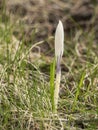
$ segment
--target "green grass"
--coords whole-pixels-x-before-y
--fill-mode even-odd
[[[55,79],[55,57],[53,61],[53,62],[50,67],[50,98],[52,107],[52,111],[55,111],[54,100],[54,94],[55,82],[54,83]]]
[[[43,44],[44,40],[33,44],[34,45],[25,45],[24,40],[18,41],[13,35],[13,29],[16,27],[8,23],[4,24],[0,21],[0,130],[31,130],[39,128],[41,130],[45,129],[52,130],[66,129],[67,130],[76,128],[77,129],[94,130],[98,129],[97,120],[98,122],[98,44],[94,42],[94,35],[92,30],[90,33],[83,33],[82,31],[80,37],[76,38],[72,38],[67,39],[65,35],[65,47],[64,56],[62,62],[62,72],[61,87],[63,87],[63,92],[60,97],[59,100],[58,110],[58,114],[56,115],[52,113],[53,107],[53,101],[52,103],[53,96],[53,92],[52,94],[54,83],[53,85],[54,77],[54,67],[51,67],[51,71],[49,70],[48,74],[41,71],[41,65],[44,64],[47,66],[47,62],[43,59],[43,55],[39,58],[33,60],[33,63],[30,59],[30,55],[32,48]],[[51,59],[50,66],[53,61],[53,56]],[[34,55],[33,51],[31,55]]]

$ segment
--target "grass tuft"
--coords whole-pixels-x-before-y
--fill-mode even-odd
[[[93,32],[85,33],[80,30],[81,32],[77,38],[77,34],[80,32],[75,32],[75,38],[66,38],[65,45],[63,60],[61,65],[62,69],[61,83],[60,88],[60,96],[58,106],[58,114],[56,115],[52,113],[53,107],[53,92],[54,88],[55,66],[55,59],[52,64],[49,62],[47,63],[47,59],[52,61],[52,58],[45,55],[40,53],[40,57],[38,57],[32,51],[32,48],[37,47],[41,47],[39,46],[45,42],[43,41],[37,42],[33,45],[29,46],[24,43],[24,38],[20,41],[16,39],[13,35],[13,29],[14,27],[9,22],[5,24],[0,21],[0,130],[28,130],[39,129],[41,130],[46,129],[50,130],[67,129],[77,129],[94,130],[98,129],[98,124],[97,126],[98,118],[98,45],[95,41]],[[50,74],[43,73],[40,66],[44,63],[45,64],[51,64],[50,70]],[[30,53],[32,52],[32,60],[30,60]],[[36,60],[35,61],[34,56],[36,56]],[[50,82],[48,81],[50,77]],[[46,59],[42,56],[46,57]]]

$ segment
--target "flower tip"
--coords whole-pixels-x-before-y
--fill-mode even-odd
[[[58,26],[60,26],[63,30],[63,24],[61,20],[59,20]]]
[[[62,24],[61,20],[59,20],[59,24]]]

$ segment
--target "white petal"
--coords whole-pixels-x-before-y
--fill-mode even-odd
[[[64,45],[64,31],[62,21],[61,23],[60,19],[56,29],[55,36],[55,54],[56,58],[63,55]]]

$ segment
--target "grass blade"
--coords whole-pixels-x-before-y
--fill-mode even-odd
[[[54,87],[55,73],[55,59],[54,59],[50,67],[50,97],[52,105],[52,112],[54,109]]]

